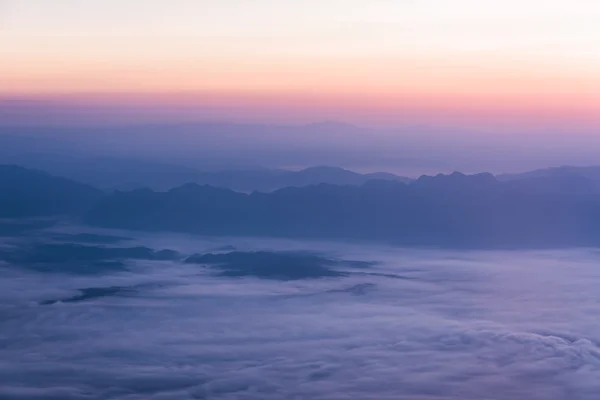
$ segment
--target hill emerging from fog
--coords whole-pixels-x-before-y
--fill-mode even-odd
[[[254,192],[250,194],[213,186],[190,183],[162,192],[144,189],[106,193],[87,185],[41,172],[13,166],[1,166],[0,171],[0,218],[62,216],[83,220],[92,226],[149,231],[167,231],[193,233],[211,236],[253,236],[375,241],[411,246],[425,246],[492,248],[587,246],[600,245],[600,191],[594,181],[583,176],[557,175],[524,177],[520,179],[500,180],[490,174],[465,175],[460,173],[422,177],[408,183],[391,180],[368,180],[360,185],[309,184],[310,180],[295,181],[309,186],[288,187],[271,192]],[[338,169],[320,168],[306,170],[321,176],[331,174],[340,179],[340,174],[353,182],[353,173]]]
[[[586,178],[543,177],[502,182],[490,174],[465,175],[454,173],[450,175],[424,176],[409,184],[391,181],[373,180],[360,186],[318,185],[278,190],[272,193],[258,193],[246,194],[219,188],[189,184],[164,192],[155,192],[147,189],[115,193],[105,198],[87,214],[87,222],[96,226],[139,230],[188,232],[209,235],[231,235],[345,239],[392,242],[403,245],[429,245],[449,247],[526,247],[593,246],[600,244],[600,194]]]

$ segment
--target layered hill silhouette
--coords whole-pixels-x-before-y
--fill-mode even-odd
[[[408,182],[412,179],[384,172],[363,174],[337,167],[323,166],[317,166],[295,171],[276,169],[258,169],[205,172],[199,172],[189,181],[198,184],[230,189],[236,191],[249,193],[254,191],[269,192],[287,187],[300,187],[321,184],[346,185],[362,185],[370,180],[377,179],[404,182]]]
[[[594,181],[582,176],[559,175],[525,177],[518,179],[500,180],[490,174],[467,175],[455,173],[449,175],[425,176],[408,183],[389,180],[369,180],[359,185],[342,185],[322,184],[280,189],[273,192],[253,192],[249,194],[212,186],[190,183],[164,192],[142,189],[104,193],[95,188],[66,179],[14,166],[0,166],[0,218],[61,215],[82,216],[86,223],[100,227],[153,231],[167,231],[226,236],[259,236],[382,241],[405,245],[429,245],[451,247],[528,247],[595,246],[600,245],[600,193]]]
[[[466,175],[455,173],[450,175],[424,176],[409,184],[389,181],[374,180],[359,186],[316,185],[298,188],[286,188],[270,193],[243,194],[229,190],[190,184],[165,192],[142,190],[115,193],[107,197],[87,214],[87,222],[97,226],[143,230],[187,232],[210,235],[234,235],[350,239],[393,242],[404,245],[430,245],[456,247],[506,247],[595,245],[600,244],[600,196],[589,180],[542,178],[501,182],[490,174]]]
[[[164,191],[190,182],[199,184],[225,188],[248,193],[255,191],[269,192],[286,187],[311,185],[325,183],[340,185],[360,185],[372,179],[380,179],[407,182],[412,179],[385,172],[363,174],[337,167],[323,166],[312,167],[296,171],[280,169],[261,168],[257,167],[240,169],[204,171],[189,166],[142,159],[129,159],[114,157],[79,157],[59,156],[55,154],[41,154],[37,153],[29,156],[17,155],[12,158],[20,161],[20,165],[40,170],[88,184],[106,191],[119,190],[131,190],[146,187],[155,190]],[[12,159],[5,155],[4,159]]]

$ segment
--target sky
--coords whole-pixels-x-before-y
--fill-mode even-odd
[[[480,130],[572,128],[594,131],[600,124],[600,2],[593,0],[371,0],[250,0],[128,0],[0,0],[0,97],[27,115],[28,104],[52,104],[61,108],[85,104],[93,110],[112,107],[128,111],[129,118],[198,119],[299,123],[332,119],[369,126],[392,126],[402,124],[419,124],[466,127]]]

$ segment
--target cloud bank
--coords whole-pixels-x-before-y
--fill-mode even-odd
[[[309,250],[337,259],[379,261],[375,264],[331,266],[342,273],[316,279],[281,281],[252,276],[220,276],[211,269],[174,260],[127,260],[127,268],[94,275],[42,272],[6,263],[0,265],[0,398],[13,399],[358,399],[481,399],[584,400],[597,398],[600,386],[600,323],[598,319],[598,253],[590,250],[487,252],[430,251],[311,242],[239,239],[219,241],[183,235],[147,235],[134,242],[152,248],[169,248],[187,255],[229,245],[240,251],[275,250],[290,252]],[[129,288],[126,293],[114,288]]]

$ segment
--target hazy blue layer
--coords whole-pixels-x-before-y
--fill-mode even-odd
[[[345,273],[318,279],[283,280],[223,276],[211,268],[176,261],[126,260],[127,268],[108,269],[104,275],[46,272],[3,263],[0,269],[0,399],[474,399],[554,399],[577,400],[596,399],[600,389],[600,268],[600,253],[593,250],[518,252],[449,252],[311,242],[245,239],[215,240],[182,235],[146,236],[119,244],[173,250],[184,253],[266,250],[311,251],[336,259],[374,261],[378,264],[335,264],[331,268]],[[2,250],[9,250],[15,239],[3,239]],[[112,235],[130,237],[132,233],[111,231]]]

